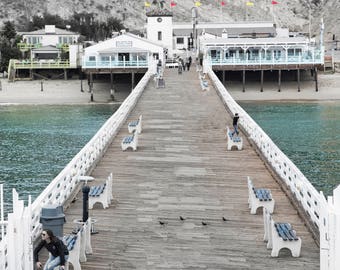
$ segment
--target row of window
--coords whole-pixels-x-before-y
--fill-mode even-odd
[[[114,61],[118,60],[119,61],[143,61],[147,60],[147,56],[145,55],[138,55],[138,59],[136,54],[131,55],[127,54],[117,54],[119,55],[104,56],[100,56],[100,61],[105,62]],[[89,61],[96,61],[96,56],[89,56]]]
[[[24,40],[26,44],[37,44],[42,43],[43,36],[26,36]],[[59,36],[58,39],[58,43],[61,44],[71,44],[77,41],[76,38],[77,37],[69,36]]]

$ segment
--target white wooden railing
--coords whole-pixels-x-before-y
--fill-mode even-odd
[[[58,205],[63,205],[79,184],[79,176],[86,175],[90,172],[101,158],[125,121],[129,114],[135,106],[154,71],[154,67],[146,73],[131,93],[125,100],[120,107],[105,123],[94,136],[70,162],[52,181],[47,187],[35,200],[29,208],[31,218],[28,223],[31,229],[28,235],[31,240],[30,243],[35,241],[40,235],[42,228],[40,222],[41,208],[49,204]],[[20,205],[13,205],[14,212],[10,214],[7,222],[3,222],[3,226],[7,228],[1,232],[6,232],[0,243],[0,270],[24,270],[29,269],[22,265],[28,265],[32,262],[27,260],[22,264],[17,264],[16,261],[21,255],[17,253],[15,248],[11,248],[10,243],[23,236],[18,234],[18,224],[21,223],[16,221],[23,217],[22,212],[19,213],[16,208],[21,209]],[[20,228],[20,234],[23,232]],[[9,219],[13,216],[13,219]]]
[[[239,122],[242,127],[249,135],[249,139],[254,142],[274,171],[279,175],[283,182],[290,190],[301,204],[305,212],[309,216],[315,227],[319,230],[320,238],[320,270],[340,270],[340,186],[333,192],[334,196],[328,198],[328,203],[322,191],[318,192],[309,181],[290,159],[281,151],[271,139],[253,119],[237,103],[231,96],[212,70],[208,63],[204,63],[203,69],[209,76],[222,100],[233,115],[237,112],[240,116]]]

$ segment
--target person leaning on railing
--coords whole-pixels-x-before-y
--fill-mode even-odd
[[[46,229],[42,232],[41,237],[42,239],[34,251],[34,260],[38,269],[42,268],[42,264],[39,260],[38,255],[41,249],[44,247],[49,251],[49,258],[45,264],[44,268],[42,269],[46,270],[54,270],[55,267],[60,266],[61,269],[65,269],[65,262],[67,261],[69,253],[67,248],[64,244],[62,240],[55,236],[51,230]]]

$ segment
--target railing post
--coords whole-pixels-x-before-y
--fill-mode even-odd
[[[340,259],[339,255],[340,249],[340,185],[333,191],[333,197],[330,196],[328,200],[329,202],[328,214],[329,220],[329,252],[328,263],[329,267],[325,269],[320,270],[336,270],[340,269]]]

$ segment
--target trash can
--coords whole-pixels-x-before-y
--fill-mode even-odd
[[[48,229],[52,231],[54,235],[59,237],[63,237],[63,226],[66,221],[62,206],[52,205],[48,205],[44,207],[43,207],[41,211],[40,223],[43,225],[43,229]]]

